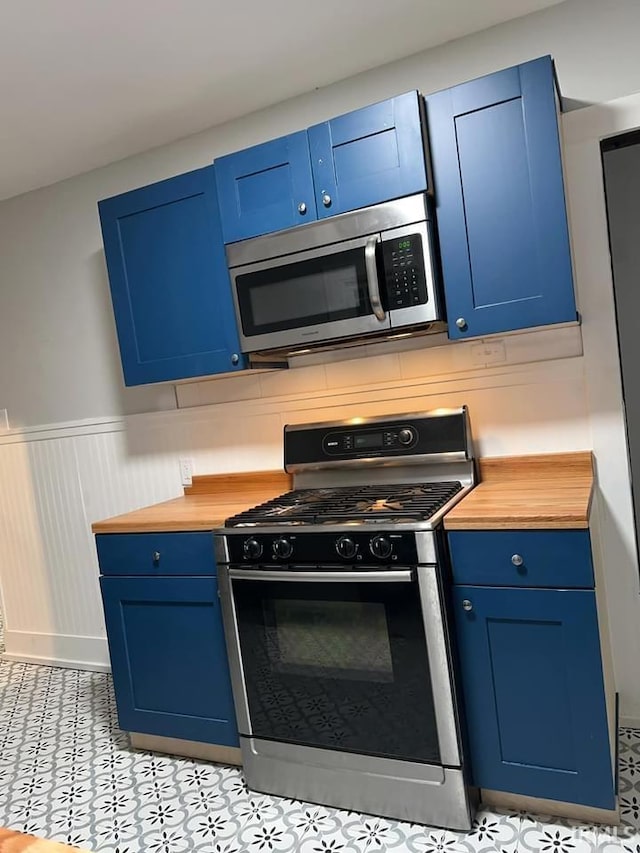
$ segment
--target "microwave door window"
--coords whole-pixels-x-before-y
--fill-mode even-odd
[[[355,249],[347,251],[283,265],[237,276],[236,283],[243,329],[245,335],[255,335],[365,316],[371,314],[363,249]]]
[[[297,321],[313,315],[330,319],[333,314],[339,313],[346,316],[355,316],[360,300],[356,267],[351,266],[332,270],[310,273],[305,276],[292,277],[263,286],[253,287],[250,292],[251,312],[259,326],[270,326],[280,321]]]

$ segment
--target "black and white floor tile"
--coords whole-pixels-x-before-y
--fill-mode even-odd
[[[174,757],[131,751],[126,735],[118,729],[112,684],[109,675],[0,662],[0,825],[98,851],[114,853],[184,853],[289,853],[490,853],[640,853],[640,728],[621,731],[620,751],[622,827],[615,829],[525,814],[479,813],[472,832],[464,834],[424,827],[248,792],[239,769]]]

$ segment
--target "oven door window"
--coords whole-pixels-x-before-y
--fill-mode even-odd
[[[233,580],[233,587],[251,728],[254,737],[429,763],[439,763],[440,759],[425,636],[416,583],[306,583]]]
[[[320,254],[314,257],[236,276],[235,282],[244,334],[250,336],[366,316],[373,313],[368,295],[367,280],[363,247],[331,254]]]

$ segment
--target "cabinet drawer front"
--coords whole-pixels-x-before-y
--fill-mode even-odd
[[[101,575],[164,575],[216,575],[216,567],[212,532],[169,532],[165,533],[102,534],[96,535],[96,542]]]
[[[593,588],[594,581],[589,532],[585,530],[553,530],[547,531],[471,531],[450,532],[449,539],[455,583],[476,584],[491,586],[508,586],[564,588]]]

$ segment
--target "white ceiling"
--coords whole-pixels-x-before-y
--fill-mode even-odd
[[[560,0],[305,0],[40,0],[3,0],[0,4],[0,199],[42,186],[168,142],[370,68],[554,4]]]

